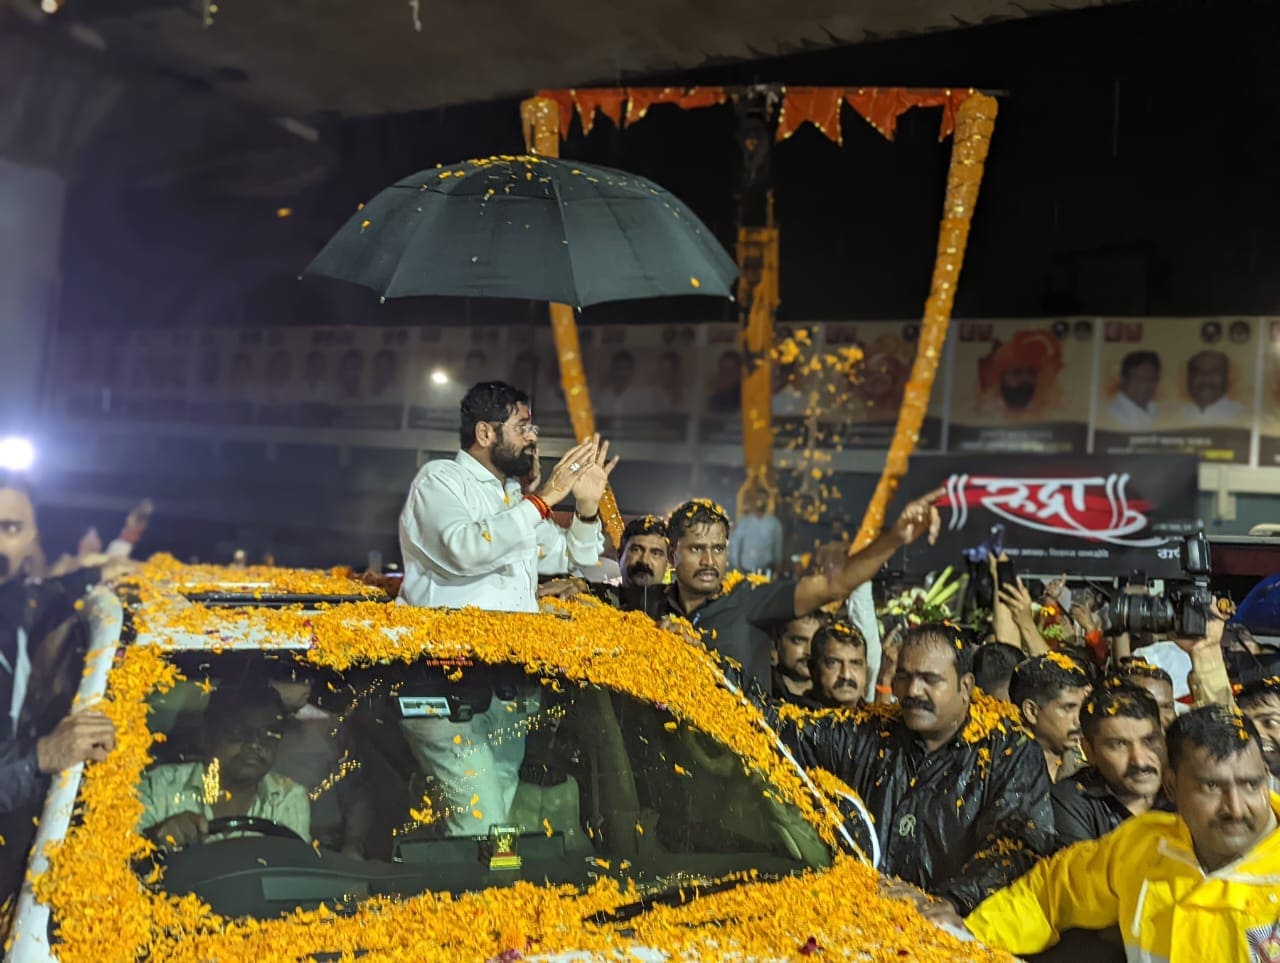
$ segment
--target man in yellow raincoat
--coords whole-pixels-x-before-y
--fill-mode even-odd
[[[1166,776],[1166,791],[1177,807],[1177,815],[1154,811],[1130,819],[1101,839],[1081,842],[1044,861],[1012,885],[989,896],[963,923],[981,941],[1022,955],[1043,951],[1057,942],[1062,931],[1075,928],[1100,929],[1119,925],[1129,961],[1184,963],[1280,963],[1280,795],[1271,793],[1259,736],[1253,724],[1233,710],[1214,705],[1195,710],[1174,722],[1167,735],[1170,769]],[[942,920],[946,908],[930,914]]]

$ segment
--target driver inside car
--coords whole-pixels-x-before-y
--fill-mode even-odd
[[[264,819],[295,832],[302,840],[310,842],[310,800],[303,786],[273,771],[287,713],[276,690],[264,685],[220,687],[210,697],[203,718],[203,744],[206,749],[206,760],[159,765],[144,774],[139,793],[145,810],[139,828],[162,847],[177,848],[208,839],[210,820],[238,816]]]

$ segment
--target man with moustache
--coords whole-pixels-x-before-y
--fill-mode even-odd
[[[782,739],[806,768],[820,767],[840,777],[858,793],[875,820],[882,856],[878,871],[925,891],[954,912],[968,913],[989,894],[1009,884],[1055,847],[1047,772],[1040,751],[1007,705],[975,691],[972,667],[975,648],[958,627],[941,623],[910,628],[904,634],[891,682],[898,705],[862,707],[847,713],[821,713],[799,722],[773,710],[769,714]]]
[[[934,503],[945,493],[939,489],[906,505],[894,526],[862,550],[817,573],[795,580],[782,580],[757,584],[744,579],[725,592],[731,523],[724,508],[707,499],[695,499],[676,508],[667,519],[674,579],[666,594],[662,621],[673,615],[687,620],[710,648],[734,661],[741,669],[741,678],[748,692],[763,700],[771,688],[772,643],[769,632],[777,625],[814,612],[825,605],[847,599],[858,586],[870,580],[896,551],[925,534],[934,541],[942,525]]]
[[[111,581],[131,571],[135,564],[124,559],[103,557],[101,566],[83,567],[57,578],[35,579],[41,549],[34,491],[25,475],[0,469],[0,840],[0,905],[20,886],[29,845],[34,833],[33,822],[52,776],[79,763],[103,760],[116,742],[112,721],[96,709],[74,709],[71,703],[83,669],[84,639],[74,606],[94,584]]]
[[[1119,826],[1126,819],[1155,809],[1169,812],[1172,808],[1161,792],[1164,748],[1159,709],[1154,700],[1142,689],[1124,684],[1098,687],[1085,701],[1080,714],[1083,746],[1090,765],[1071,777],[1059,781],[1050,792],[1059,844],[1065,846],[1082,840],[1099,838]]]
[[[536,490],[522,492],[519,479],[533,476],[538,463],[538,428],[532,421],[528,395],[502,381],[476,384],[461,401],[460,450],[453,460],[428,461],[415,478],[400,518],[400,541],[406,571],[398,600],[423,607],[476,607],[493,610],[536,612],[537,573],[561,574],[572,565],[594,565],[604,544],[597,506],[617,459],[608,460],[608,443],[595,436],[570,449]],[[575,516],[566,530],[553,521],[551,510],[571,494],[575,496]]]
[[[1280,957],[1280,900],[1275,882],[1280,876],[1280,795],[1270,792],[1258,732],[1250,720],[1224,706],[1210,705],[1180,716],[1167,731],[1168,768],[1163,783],[1177,813],[1152,811],[1126,820],[1108,835],[1068,847],[1039,865],[1012,885],[986,899],[962,924],[983,943],[1022,956],[1040,953],[1057,943],[1063,930],[1102,929],[1119,925],[1128,960],[1176,963],[1272,961]],[[941,905],[925,914],[954,926],[960,922]]]
[[[1191,400],[1180,409],[1178,414],[1180,418],[1207,425],[1234,425],[1243,419],[1247,421],[1249,414],[1243,405],[1229,396],[1230,386],[1230,360],[1225,353],[1215,350],[1204,350],[1195,355],[1187,362],[1186,379],[1187,393]]]
[[[1065,655],[1055,652],[1023,661],[1014,668],[1009,687],[1010,700],[1020,711],[1024,725],[1029,729],[1042,751],[1051,780],[1056,782],[1065,763],[1078,752],[1081,734],[1080,709],[1090,687],[1089,679],[1082,668]]]
[[[538,469],[537,426],[532,422],[528,394],[503,382],[484,382],[472,387],[460,403],[460,450],[454,459],[427,462],[414,480],[400,518],[400,543],[406,571],[397,602],[425,607],[458,608],[469,606],[508,612],[537,612],[538,574],[563,574],[573,565],[595,565],[604,542],[597,508],[617,459],[608,460],[608,444],[597,435],[569,449],[543,483]],[[464,835],[505,820],[513,800],[525,746],[523,735],[502,739],[494,734],[517,727],[539,710],[540,697],[536,686],[502,698],[495,694],[488,709],[461,723],[441,718],[402,718],[400,727],[419,766],[444,786],[450,814],[443,821],[451,834]],[[573,494],[576,514],[566,530],[552,519],[552,508]],[[484,813],[485,822],[478,824],[472,812]],[[531,479],[523,492],[521,478]]]
[[[813,684],[809,661],[811,646],[815,634],[825,625],[820,613],[814,613],[779,624],[774,631],[773,669],[771,694],[774,698],[805,705]]]
[[[835,622],[820,629],[813,637],[807,666],[813,683],[807,699],[815,707],[853,709],[865,700],[868,688],[867,644],[858,631],[845,623]]]

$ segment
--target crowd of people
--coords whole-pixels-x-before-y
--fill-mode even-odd
[[[861,551],[832,554],[795,578],[781,578],[781,546],[765,493],[748,499],[738,527],[715,502],[695,498],[667,515],[633,518],[622,535],[616,580],[590,579],[605,548],[599,508],[617,459],[597,434],[572,447],[544,475],[528,395],[505,382],[482,382],[460,402],[460,448],[454,459],[429,461],[414,478],[399,521],[404,573],[397,604],[537,613],[542,598],[587,593],[619,609],[638,612],[724,657],[728,680],[756,703],[800,764],[834,773],[856,792],[875,823],[864,843],[893,895],[909,898],[936,921],[1022,955],[1043,952],[1069,930],[1111,931],[1110,943],[1133,959],[1280,960],[1280,795],[1280,678],[1260,677],[1237,689],[1223,654],[1230,612],[1215,604],[1202,636],[1153,639],[1103,632],[1104,611],[1087,591],[1072,594],[1067,577],[1035,591],[1019,579],[995,577],[991,610],[975,625],[947,616],[877,620],[867,601],[871,582],[899,548],[939,532],[938,491],[911,500],[888,530]],[[0,590],[0,700],[9,706],[0,743],[0,813],[18,813],[54,771],[101,757],[113,746],[110,724],[94,711],[70,712],[69,702],[39,719],[24,716],[32,639],[64,620],[85,585],[115,577],[128,562],[107,555],[68,574],[35,579],[38,536],[30,492],[18,478],[0,478],[0,557],[8,563]],[[522,739],[487,744],[492,718],[537,712],[536,685],[467,719],[405,719],[400,727],[418,765],[462,798],[457,811],[509,812],[523,754]],[[200,807],[197,771],[161,766],[143,788],[147,826],[172,845],[197,844],[218,812]],[[242,745],[267,744],[287,709],[278,686],[225,733]],[[264,753],[250,753],[223,775],[284,812],[299,804],[284,785],[263,799]],[[553,511],[572,498],[572,520],[561,526]],[[730,578],[735,567],[768,572],[772,577]],[[460,756],[455,747],[464,740],[488,756]],[[138,540],[133,515],[123,542]],[[448,828],[457,833],[472,831],[462,819]]]

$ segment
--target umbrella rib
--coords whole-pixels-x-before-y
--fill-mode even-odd
[[[573,287],[574,303],[573,307],[580,312],[582,299],[576,275],[576,270],[573,263],[574,259],[573,248],[569,241],[567,234],[567,222],[565,201],[560,192],[558,180],[554,176],[550,178],[550,183],[560,215],[560,220],[563,246],[565,247],[570,268],[570,282]]]
[[[623,237],[632,253],[633,262],[643,269],[644,261],[640,256],[631,236],[624,228],[612,206],[607,201],[603,195],[597,191],[597,195],[612,218],[615,222],[619,235]],[[652,283],[653,277],[651,273],[641,271],[642,275],[648,282]],[[574,282],[577,290],[576,271],[575,273]],[[565,220],[562,208],[562,222]],[[572,262],[572,247],[570,247]],[[559,200],[559,194],[557,189],[557,197]],[[648,200],[642,202],[648,203]]]

